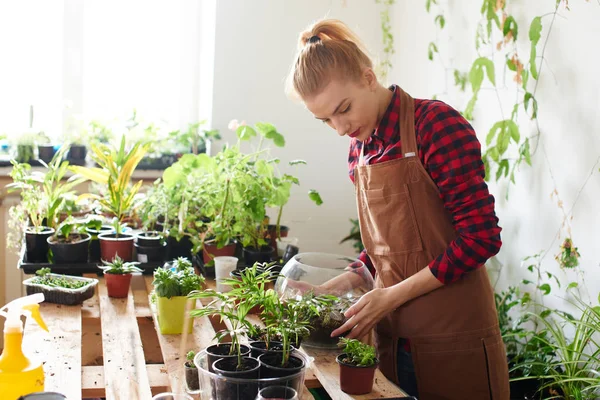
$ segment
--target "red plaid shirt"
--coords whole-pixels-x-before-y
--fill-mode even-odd
[[[429,265],[430,270],[437,279],[445,284],[456,281],[466,273],[482,266],[487,260],[498,252],[501,246],[500,229],[494,209],[495,202],[484,180],[485,172],[481,156],[480,144],[473,129],[460,113],[448,105],[440,101],[415,99],[415,127],[418,156],[438,188],[445,207],[452,215],[454,228],[459,236],[449,244],[445,252],[437,256]],[[398,120],[399,120],[400,98],[397,86],[391,86],[394,92],[392,100],[378,127],[371,137],[364,142],[364,156],[366,164],[374,164],[397,159],[402,157]],[[363,143],[355,139],[351,139],[348,161],[351,181],[354,181],[354,169],[357,164]],[[359,258],[368,265],[373,274],[374,268],[365,250]]]

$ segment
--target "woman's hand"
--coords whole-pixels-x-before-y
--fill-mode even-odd
[[[350,331],[345,337],[349,339],[363,337],[386,315],[398,307],[392,296],[394,292],[389,288],[376,288],[365,294],[353,305],[344,314],[348,320],[340,327],[331,333],[331,337],[336,337]]]

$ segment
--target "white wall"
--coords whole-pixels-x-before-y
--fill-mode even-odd
[[[235,134],[226,128],[231,119],[245,120],[249,123],[264,121],[273,123],[286,138],[286,146],[272,153],[284,161],[301,158],[308,162],[308,166],[298,166],[293,172],[299,177],[301,186],[295,188],[292,197],[284,210],[283,223],[291,227],[290,235],[299,237],[301,251],[324,251],[353,255],[350,245],[340,247],[339,242],[350,230],[349,218],[356,218],[354,190],[347,173],[348,140],[340,137],[332,130],[314,118],[303,106],[288,99],[284,92],[284,81],[294,57],[299,33],[313,21],[326,16],[342,19],[361,35],[367,46],[377,50],[380,46],[379,7],[373,2],[360,2],[348,1],[346,7],[343,1],[251,1],[218,0],[217,10],[213,118],[213,126],[225,134],[224,140],[235,141]],[[319,208],[309,200],[307,195],[308,189],[317,189],[325,203]],[[270,212],[272,220],[276,218],[276,212]]]
[[[593,171],[573,210],[572,237],[581,254],[580,262],[591,297],[596,299],[600,290],[600,248],[598,241],[600,230],[600,208],[597,199],[600,195],[600,164],[592,168],[600,156],[600,85],[597,68],[600,57],[596,48],[600,38],[600,5],[595,2],[570,2],[570,12],[561,7],[547,45],[544,64],[537,93],[542,141],[539,149],[532,158],[533,167],[522,166],[506,200],[506,184],[489,184],[496,199],[504,245],[497,258],[504,266],[499,282],[499,287],[517,283],[524,277],[532,277],[520,264],[524,257],[549,249],[541,267],[559,275],[564,283],[577,279],[572,271],[562,273],[554,257],[559,251],[560,240],[552,241],[562,225],[563,216],[555,198],[550,197],[556,186],[566,212],[572,208],[579,190]],[[435,13],[427,14],[422,3],[396,2],[392,19],[396,41],[391,78],[415,97],[428,97],[444,91],[445,83],[440,62],[432,63],[427,58],[427,44],[439,35],[442,54],[446,67],[457,67],[467,72],[476,56],[474,40],[481,2],[473,0],[441,1],[448,24],[440,34],[433,25]],[[527,60],[529,53],[528,29],[532,17],[553,11],[553,2],[509,2],[509,6],[519,25],[519,50]],[[492,123],[501,119],[495,91],[482,90],[473,123],[482,144]],[[515,94],[511,75],[506,75],[506,89],[499,90],[505,114],[510,113],[511,99]],[[440,98],[459,109],[464,109],[469,96],[451,90]],[[496,57],[496,80],[499,87],[504,87],[502,57]],[[525,121],[521,134],[535,135],[535,126]],[[544,17],[541,42],[546,38],[551,17]],[[563,301],[553,297],[552,303],[559,304]],[[529,81],[531,92],[535,81]],[[547,160],[542,150],[542,144],[546,151]],[[556,183],[551,179],[550,167]],[[554,285],[553,293],[559,294]],[[491,87],[488,81],[483,87]]]

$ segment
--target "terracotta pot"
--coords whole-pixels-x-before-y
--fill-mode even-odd
[[[126,298],[128,295],[132,274],[116,274],[104,273],[105,281],[109,297],[118,298]]]
[[[205,244],[203,250],[203,262],[206,264],[210,262],[214,257],[221,256],[234,256],[236,249],[236,243],[231,243],[221,248],[217,248],[217,246],[212,244]]]
[[[342,391],[348,394],[357,395],[367,394],[371,392],[374,380],[375,371],[379,363],[378,359],[374,366],[364,367],[351,365],[342,361],[346,356],[346,354],[339,354],[336,360],[340,367],[340,386]]]
[[[120,234],[117,238],[117,235],[113,233],[103,233],[98,236],[100,243],[101,260],[112,262],[117,254],[125,261],[132,261],[133,255],[134,236],[129,234]]]

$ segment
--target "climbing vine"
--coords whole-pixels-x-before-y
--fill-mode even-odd
[[[383,9],[380,13],[383,48],[383,56],[377,68],[377,74],[380,78],[382,82],[386,82],[389,69],[392,67],[391,58],[394,53],[394,40],[391,27],[390,16],[390,11],[391,7],[395,2],[395,0],[375,0],[377,4],[383,5]]]

